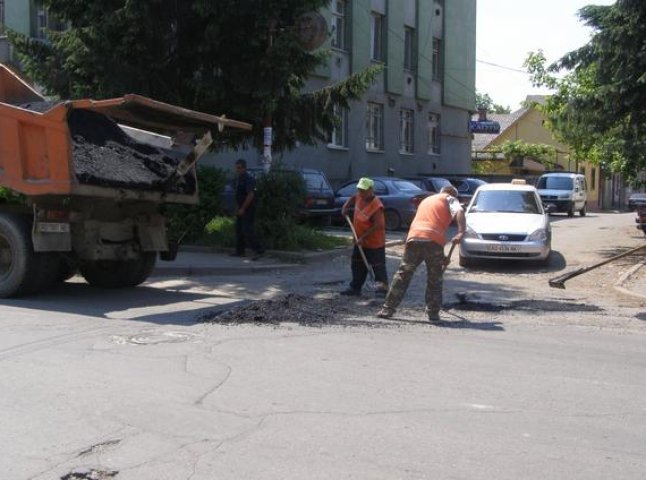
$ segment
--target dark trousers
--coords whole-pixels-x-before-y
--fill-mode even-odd
[[[394,275],[393,280],[385,300],[384,307],[395,310],[401,302],[413,276],[420,263],[425,262],[427,273],[425,298],[426,308],[429,314],[437,314],[442,307],[444,251],[442,246],[430,241],[409,241],[405,247],[404,254],[397,271]]]
[[[247,210],[242,216],[236,216],[235,233],[236,231],[236,253],[241,255],[244,254],[247,246],[257,253],[261,253],[264,251],[255,233],[255,210]]]
[[[388,283],[386,267],[385,247],[371,249],[363,248],[367,260],[372,267],[375,274],[375,281],[382,283],[387,287]],[[352,280],[349,286],[354,290],[360,291],[368,275],[368,270],[360,254],[358,246],[355,245],[353,251],[351,259]]]

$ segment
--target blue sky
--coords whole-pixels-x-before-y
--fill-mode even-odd
[[[614,0],[477,0],[477,9],[476,88],[481,93],[488,93],[495,103],[511,107],[512,111],[518,108],[528,94],[544,94],[550,92],[542,88],[533,88],[522,65],[530,51],[543,50],[549,63],[559,59],[562,55],[587,43],[592,31],[582,23],[576,14],[579,9],[589,4],[604,5],[614,4]]]

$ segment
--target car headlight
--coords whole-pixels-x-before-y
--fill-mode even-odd
[[[477,232],[467,225],[465,232],[463,236],[463,239],[480,239],[480,236],[476,233]]]
[[[546,241],[548,237],[546,229],[538,229],[528,236],[527,240],[530,241]]]

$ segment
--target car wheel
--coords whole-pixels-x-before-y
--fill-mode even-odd
[[[385,220],[385,229],[390,231],[394,230],[398,230],[401,226],[401,218],[397,211],[393,210],[385,210],[384,214]]]
[[[579,211],[579,213],[581,217],[584,217],[586,214],[586,206],[585,202],[583,206]]]
[[[569,217],[573,217],[574,215],[574,203],[572,202],[569,206],[567,212],[567,216]]]
[[[459,265],[462,267],[469,267],[473,266],[473,260],[466,257],[463,257],[461,254],[459,257]]]

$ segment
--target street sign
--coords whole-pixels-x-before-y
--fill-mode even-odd
[[[500,126],[499,122],[486,120],[484,121],[469,121],[469,129],[471,133],[475,133],[496,134],[500,133]]]

